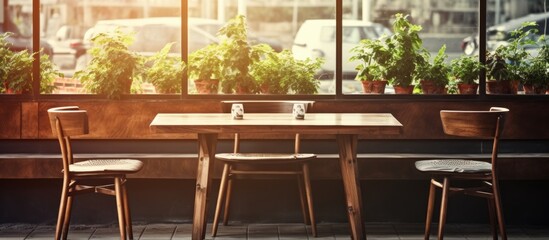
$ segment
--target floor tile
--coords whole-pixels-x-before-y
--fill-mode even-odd
[[[164,239],[171,240],[176,230],[176,224],[150,224],[145,227],[145,228],[139,239],[142,240],[151,240]]]

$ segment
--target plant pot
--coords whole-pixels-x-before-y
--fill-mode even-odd
[[[217,79],[196,79],[198,80],[194,80],[195,86],[198,93],[199,94],[217,94],[218,92],[219,84],[219,80]]]
[[[476,83],[457,83],[459,94],[466,95],[476,95],[477,93],[478,88],[478,84]]]
[[[486,82],[487,92],[487,93],[492,94],[517,94],[518,86],[518,82],[516,81],[512,81],[508,80],[504,81],[489,80]]]
[[[31,92],[27,89],[23,90],[15,90],[7,86],[9,85],[8,83],[4,83],[5,94],[21,94],[25,93],[26,94]]]
[[[423,94],[447,94],[447,90],[445,86],[442,86],[435,84],[435,82],[431,80],[422,80],[420,84],[423,92]]]
[[[372,81],[361,81],[363,88],[364,93],[377,94],[384,94],[387,81],[383,80],[376,80]]]
[[[536,86],[529,84],[524,84],[523,86],[524,92],[525,94],[536,95],[545,95],[548,88],[547,86]]]
[[[236,90],[236,94],[251,94],[251,91],[249,87],[247,86],[242,86],[238,84],[237,83]]]
[[[397,85],[393,86],[396,94],[413,94],[413,91],[415,86],[414,85],[404,86]]]

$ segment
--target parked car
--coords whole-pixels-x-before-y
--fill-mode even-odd
[[[53,60],[54,64],[63,69],[74,69],[77,59],[81,56],[85,54],[87,50],[84,45],[82,38],[77,37],[74,32],[74,26],[62,25],[56,32],[55,36],[48,38],[48,43],[53,46],[54,56]]]
[[[328,81],[334,79],[334,75],[336,64],[336,48],[335,41],[336,31],[334,19],[314,19],[312,20],[306,20],[299,29],[294,40],[292,50],[293,54],[296,59],[316,58],[323,58],[324,62],[320,70],[317,75],[320,79],[326,81],[321,81],[321,92],[328,91],[332,94],[335,88],[335,81]],[[364,21],[354,20],[343,20],[343,27],[342,62],[344,83],[343,88],[343,93],[352,93],[362,91],[362,87],[360,82],[354,80],[357,73],[356,67],[359,63],[348,60],[353,54],[349,51],[354,47],[363,39],[376,39],[384,35],[392,35],[391,31],[381,24]]]
[[[523,23],[528,22],[533,22],[537,23],[538,27],[538,34],[543,34],[547,32],[546,25],[546,20],[549,20],[549,13],[540,13],[538,14],[530,14],[526,16],[508,21],[494,26],[489,27],[487,30],[487,41],[486,45],[487,51],[491,51],[495,50],[498,46],[508,44],[508,40],[512,37],[511,35],[511,31],[520,28]],[[479,39],[478,35],[474,36],[470,36],[463,39],[461,44],[461,48],[464,54],[469,55],[474,55],[478,54]],[[529,50],[527,50],[536,55],[537,51],[536,46],[531,46]],[[532,36],[533,38],[537,38],[537,36]]]
[[[5,16],[6,21],[2,25],[0,22],[0,34],[11,31],[12,35],[8,37],[7,41],[11,43],[10,49],[13,51],[20,51],[27,50],[32,52],[33,50],[32,36],[28,36],[23,34],[18,27],[13,21],[9,15]],[[40,38],[40,47],[42,50],[42,54],[45,54],[49,56],[50,60],[52,59],[54,52],[52,46],[46,41]]]

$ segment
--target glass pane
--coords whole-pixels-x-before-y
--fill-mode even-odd
[[[546,1],[520,1],[514,0],[508,1],[494,0],[488,2],[487,40],[486,44],[488,52],[487,63],[490,67],[487,73],[487,93],[492,94],[545,94],[549,85],[547,73],[547,52],[546,41],[539,36],[545,36],[547,31],[547,22],[549,18],[547,11]],[[528,22],[532,25],[526,26]]]
[[[41,24],[42,36],[53,48],[53,56],[52,60],[54,67],[62,72],[65,77],[56,77],[54,83],[56,88],[52,93],[59,94],[104,94],[111,98],[117,98],[129,91],[133,94],[181,93],[180,87],[182,79],[181,50],[181,22],[180,13],[181,1],[176,0],[154,1],[147,0],[121,1],[89,0],[87,1],[43,1],[41,7]],[[160,51],[167,46],[165,52]]]
[[[32,41],[33,37],[32,30],[32,4],[31,0],[25,0],[13,1],[8,2],[7,7],[4,7],[4,1],[0,1],[1,18],[0,31],[0,72],[3,72],[0,76],[0,93],[7,94],[13,94],[30,93],[32,90],[32,70],[33,54]]]
[[[333,72],[335,68],[335,0],[284,0],[280,1],[262,0],[214,1],[189,1],[189,68],[189,94],[335,94]],[[204,78],[218,80],[211,85],[205,83]],[[245,38],[241,35],[243,27],[248,30]],[[240,16],[245,16],[240,23]],[[317,21],[326,22],[318,25]]]
[[[434,94],[457,93],[456,82],[452,79],[451,68],[451,61],[465,55],[463,47],[463,40],[476,34],[478,27],[478,0],[432,1],[396,1],[382,0],[372,1],[344,0],[343,57],[343,93],[348,94],[358,93],[375,94],[393,94],[404,86],[405,94]],[[353,24],[360,24],[363,32],[368,34],[356,34],[349,29]],[[406,31],[397,31],[392,27],[396,22],[400,27]],[[474,51],[467,45],[466,53],[474,56]],[[406,45],[406,41],[417,42],[418,46]],[[437,53],[444,47],[444,53],[436,60]],[[354,40],[357,36],[361,39],[360,44]],[[379,82],[374,80],[385,80],[388,82]],[[397,14],[402,14],[400,19]],[[434,84],[435,88],[430,87]]]

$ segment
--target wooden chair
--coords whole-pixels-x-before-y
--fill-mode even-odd
[[[73,152],[71,146],[71,137],[76,136],[84,135],[89,133],[87,112],[76,106],[49,108],[48,113],[53,134],[58,138],[62,154],[63,174],[63,185],[56,229],[55,239],[66,239],[68,232],[71,213],[71,208],[74,196],[85,193],[98,193],[116,196],[116,201],[121,239],[133,239],[131,220],[126,189],[126,174],[135,173],[139,171],[143,165],[142,161],[130,159],[105,159],[89,160],[74,162],[73,157]],[[83,185],[82,181],[90,179],[106,179],[114,179],[114,184],[102,185]]]
[[[243,177],[259,177],[267,175],[272,176],[280,175],[285,176],[297,176],[302,212],[305,224],[310,222],[312,230],[313,236],[317,236],[316,226],[314,217],[313,204],[310,181],[308,162],[317,156],[313,154],[306,154],[300,153],[300,135],[296,133],[294,141],[294,153],[240,153],[240,136],[237,132],[234,137],[234,149],[233,153],[224,153],[216,154],[216,159],[224,163],[223,171],[213,223],[212,236],[216,236],[220,212],[223,204],[224,206],[223,224],[227,225],[228,222],[231,193],[234,187],[232,180],[238,176]],[[237,103],[243,104],[244,108],[244,119],[248,113],[288,113],[291,118],[293,103],[304,103],[306,107],[305,111],[310,111],[314,102],[306,101],[223,101],[222,107],[223,112],[230,113],[232,104]]]
[[[483,197],[487,199],[492,232],[494,239],[498,240],[498,234],[495,225],[499,226],[499,233],[503,240],[507,239],[502,210],[497,173],[498,143],[504,124],[505,116],[509,110],[505,108],[493,107],[488,111],[458,111],[442,110],[440,113],[444,132],[449,135],[480,139],[491,139],[492,145],[491,162],[478,161],[461,159],[422,160],[415,163],[416,168],[420,171],[431,174],[430,188],[429,193],[425,232],[425,240],[429,239],[431,222],[434,208],[435,192],[435,187],[442,188],[442,198],[441,202],[438,235],[439,240],[443,240],[444,226],[446,221],[448,197],[450,193],[460,193],[468,195]],[[452,180],[474,180],[479,182],[479,186],[456,187],[450,185]]]

